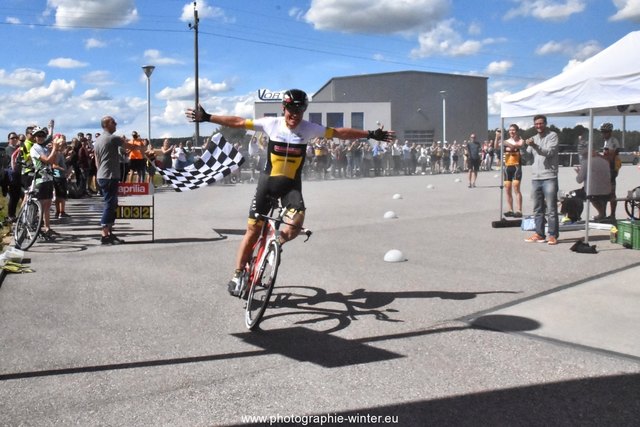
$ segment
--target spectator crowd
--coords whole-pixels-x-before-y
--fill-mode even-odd
[[[29,188],[34,179],[47,181],[50,174],[53,185],[52,205],[55,209],[54,219],[62,219],[70,217],[65,210],[65,200],[69,197],[76,198],[97,196],[100,192],[96,179],[97,166],[95,160],[94,143],[101,133],[81,132],[70,138],[63,134],[55,132],[53,119],[46,127],[40,127],[34,124],[26,127],[24,133],[9,132],[0,163],[0,184],[3,194],[8,200],[6,223],[15,222],[17,212],[25,190]],[[162,166],[157,160],[156,151],[149,145],[149,140],[140,138],[137,131],[132,131],[130,142],[145,148],[142,152],[135,150],[121,150],[120,159],[122,182],[150,182],[155,174],[155,166]],[[42,167],[44,177],[34,173]],[[44,138],[41,142],[39,136]]]
[[[435,141],[431,144],[422,144],[396,140],[392,143],[381,142],[370,140],[359,140],[349,141],[318,138],[308,145],[303,173],[303,179],[347,179],[365,177],[409,175],[430,175],[467,172],[469,168],[469,160],[468,141],[460,142]],[[252,179],[264,164],[265,149],[267,142],[260,137],[253,137],[244,153],[249,161],[244,166],[250,169]],[[487,140],[481,146],[480,152],[481,158],[480,170],[492,170],[499,165],[496,159],[494,144]]]
[[[505,188],[507,192],[507,216],[522,217],[522,197],[520,191],[520,166],[524,160],[526,145],[521,142],[518,126],[510,125],[508,139],[504,142],[500,131],[496,132],[495,140],[479,142],[474,134],[462,142],[435,141],[430,144],[420,144],[407,141],[380,142],[366,139],[350,141],[318,138],[308,145],[302,177],[309,180],[346,179],[388,176],[469,173],[469,187],[474,188],[478,170],[489,171],[500,167],[499,153],[504,152],[506,162]],[[0,165],[0,183],[3,193],[8,199],[7,223],[14,222],[23,194],[34,178],[34,154],[42,156],[43,162],[51,171],[53,190],[51,201],[54,219],[62,220],[70,216],[65,210],[65,202],[68,197],[76,198],[97,196],[101,193],[95,176],[97,169],[93,144],[101,133],[80,132],[71,137],[55,132],[53,119],[46,127],[28,125],[23,133],[9,132]],[[121,147],[119,154],[122,182],[153,182],[156,167],[182,169],[193,163],[208,145],[208,137],[202,147],[195,147],[189,139],[174,145],[166,138],[160,148],[154,150],[148,139],[144,139],[134,130],[126,141],[141,148],[132,151]],[[615,218],[615,177],[620,166],[617,156],[619,145],[611,135],[611,124],[607,123],[602,126],[605,147],[603,154],[580,152],[583,159],[595,156],[594,168],[606,163],[610,168],[600,167],[599,175],[606,176],[610,183],[609,187],[593,184],[600,194],[588,194],[597,212],[596,219]],[[264,166],[267,141],[263,135],[254,135],[246,146],[235,144],[247,160],[242,167],[250,172],[250,179],[254,180]],[[584,183],[586,164],[585,160],[578,175],[578,183]],[[241,181],[243,174],[238,170],[233,182]],[[611,205],[610,214],[606,213],[607,204]],[[40,145],[45,149],[32,151]]]

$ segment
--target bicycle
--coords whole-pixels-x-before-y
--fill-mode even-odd
[[[245,267],[245,271],[241,277],[239,298],[246,299],[245,312],[245,325],[251,331],[258,326],[267,307],[274,288],[280,262],[281,251],[280,234],[280,228],[281,224],[294,225],[285,221],[286,208],[281,207],[278,199],[271,199],[271,207],[268,215],[256,214],[256,218],[264,221],[258,239],[254,245],[250,261]],[[305,243],[310,237],[313,231],[301,227],[301,232],[306,236]],[[277,210],[278,214],[274,216]]]
[[[41,233],[41,229],[43,221],[43,210],[40,201],[36,199],[36,178],[42,175],[42,171],[47,168],[42,168],[35,171],[33,178],[29,187],[25,192],[22,206],[19,212],[14,225],[14,244],[17,249],[28,250],[35,242]]]
[[[629,217],[634,220],[640,220],[640,187],[637,187],[627,193],[627,198],[621,199],[625,201],[625,210]]]

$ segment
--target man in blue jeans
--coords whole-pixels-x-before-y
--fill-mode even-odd
[[[531,243],[546,243],[550,245],[556,245],[559,234],[558,221],[558,167],[559,163],[558,150],[558,135],[554,132],[547,128],[547,118],[543,115],[536,115],[534,119],[534,124],[537,134],[526,141],[528,154],[533,156],[533,162],[531,170],[532,178],[532,188],[534,204],[535,233],[524,241]],[[545,231],[546,215],[548,215],[548,237]]]
[[[101,221],[102,232],[101,245],[113,245],[125,243],[124,241],[113,234],[112,230],[116,217],[116,212],[118,204],[118,183],[120,182],[121,174],[119,151],[121,146],[127,149],[140,151],[144,150],[144,146],[140,146],[127,142],[125,138],[115,135],[117,123],[111,116],[104,116],[101,121],[101,126],[104,131],[96,140],[94,147],[97,170],[96,178],[103,195],[104,205]]]

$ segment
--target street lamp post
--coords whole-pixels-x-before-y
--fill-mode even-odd
[[[150,126],[151,121],[150,98],[150,78],[156,66],[151,65],[147,65],[142,67],[143,70],[147,78],[147,136],[151,144],[151,124]]]
[[[147,137],[149,140],[150,145],[151,143],[151,124],[150,126],[151,121],[150,98],[150,77],[156,67],[152,65],[146,65],[142,67],[142,68],[147,78]]]
[[[446,90],[441,90],[440,93],[442,97],[442,110],[443,122],[442,139],[443,145],[446,141],[446,94]]]

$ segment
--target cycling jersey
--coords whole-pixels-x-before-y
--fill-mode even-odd
[[[504,162],[505,166],[519,166],[521,163],[521,154],[519,149],[515,148],[511,148],[510,151],[503,150],[504,152]],[[511,138],[506,141],[512,144],[514,144],[517,142]]]
[[[263,172],[270,177],[283,177],[293,180],[300,180],[302,169],[306,155],[307,144],[315,138],[322,137],[329,139],[333,138],[334,129],[325,127],[308,121],[303,121],[294,129],[289,129],[286,125],[284,117],[265,117],[254,120],[246,120],[245,127],[250,130],[263,131],[269,138],[267,153],[267,159]]]
[[[43,145],[36,143],[34,143],[30,151],[30,158],[32,159],[33,165],[37,170],[40,170],[36,180],[36,185],[44,182],[48,182],[53,180],[52,172],[48,165],[42,162],[41,157],[44,156],[48,157],[50,154],[50,150]]]
[[[329,139],[333,138],[334,130],[311,122],[303,121],[294,129],[289,129],[286,125],[284,117],[264,117],[256,120],[246,120],[245,129],[260,131],[266,134],[269,138],[265,165],[260,177],[256,192],[249,211],[249,223],[255,223],[255,213],[266,214],[270,209],[269,197],[280,198],[282,204],[285,208],[300,211],[305,211],[304,202],[301,191],[301,175],[307,152],[307,146],[314,138],[323,137]]]
[[[27,139],[22,145],[21,149],[22,161],[23,162],[22,171],[23,174],[33,174],[33,164],[30,152],[35,142],[29,139]]]

